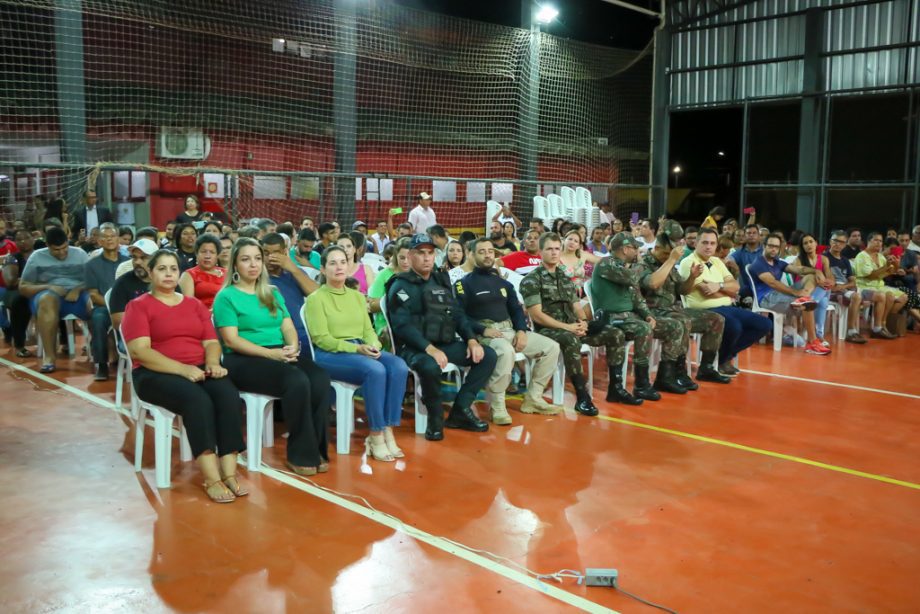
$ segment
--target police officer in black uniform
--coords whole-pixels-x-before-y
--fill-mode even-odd
[[[476,395],[485,385],[496,365],[496,354],[491,348],[483,347],[477,339],[471,322],[455,301],[447,274],[434,271],[435,246],[427,234],[416,234],[412,239],[410,246],[410,271],[395,275],[387,284],[387,314],[393,333],[395,351],[419,377],[422,391],[422,400],[429,412],[425,438],[431,441],[443,440],[443,426],[478,432],[488,431],[488,424],[480,419],[472,408]],[[448,363],[470,368],[464,383],[460,388],[446,421],[443,420],[441,381],[441,373]]]

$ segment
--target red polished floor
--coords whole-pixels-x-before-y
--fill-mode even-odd
[[[431,443],[413,435],[411,418],[403,424],[400,441],[408,456],[404,465],[362,462],[360,425],[349,457],[333,457],[332,471],[314,482],[342,493],[361,495],[379,510],[431,534],[506,558],[537,572],[615,566],[624,588],[681,612],[910,612],[920,600],[920,437],[919,338],[911,336],[893,342],[875,341],[863,347],[837,345],[829,358],[757,346],[741,359],[742,370],[788,375],[805,381],[745,373],[729,386],[706,384],[697,392],[632,409],[600,402],[603,415],[672,431],[668,432],[602,419],[514,415],[515,425],[482,435],[448,431],[445,442]],[[265,475],[248,475],[253,495],[226,506],[206,501],[195,466],[174,459],[172,489],[159,491],[153,487],[152,436],[148,435],[143,474],[133,473],[133,428],[123,416],[4,366],[0,372],[0,486],[5,494],[1,515],[4,558],[0,564],[0,609],[4,612],[84,611],[293,612],[566,611],[571,605]],[[569,580],[553,585],[605,608],[626,612],[654,611],[607,588],[586,588]],[[54,374],[54,378],[112,401],[115,383],[93,384],[88,363],[81,357]],[[284,439],[265,451],[266,463],[281,468]],[[33,367],[35,360],[19,361],[4,347],[0,358]],[[598,372],[596,398],[602,398],[606,379]],[[719,440],[698,442],[683,433]],[[825,464],[814,467],[794,457]]]

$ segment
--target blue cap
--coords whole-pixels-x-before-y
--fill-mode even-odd
[[[425,246],[436,247],[434,243],[429,235],[425,233],[421,233],[413,235],[410,246],[410,249],[417,249]]]

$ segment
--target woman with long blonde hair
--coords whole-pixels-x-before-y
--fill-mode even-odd
[[[308,349],[300,350],[298,335],[280,292],[270,285],[262,246],[253,238],[240,238],[233,248],[224,287],[215,297],[212,310],[216,327],[224,345],[224,365],[228,368],[230,378],[240,390],[279,397],[289,432],[287,444],[287,466],[298,475],[309,476],[329,470],[327,413],[330,406],[330,379],[324,370],[315,364]],[[259,441],[249,445],[261,445]]]

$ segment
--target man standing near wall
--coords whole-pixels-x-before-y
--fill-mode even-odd
[[[415,233],[424,233],[426,229],[437,224],[436,214],[432,207],[432,196],[426,192],[421,192],[418,196],[418,205],[409,213],[408,222],[412,224]]]

